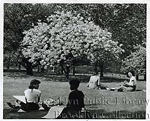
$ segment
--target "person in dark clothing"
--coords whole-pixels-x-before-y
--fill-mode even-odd
[[[83,92],[78,90],[79,84],[80,84],[79,80],[75,79],[74,79],[69,82],[70,86],[70,89],[71,91],[69,95],[67,107],[69,110],[73,110],[78,111],[82,110],[83,107],[84,109],[84,96]]]
[[[80,82],[78,79],[73,79],[69,81],[70,87],[71,92],[70,93],[68,98],[68,102],[66,107],[63,111],[62,113],[58,118],[58,119],[63,118],[72,118],[70,119],[75,118],[89,118],[90,116],[89,114],[85,113],[84,96],[83,92],[78,90],[78,89]],[[82,113],[83,111],[84,113]]]

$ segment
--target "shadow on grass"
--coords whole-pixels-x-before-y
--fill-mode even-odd
[[[146,119],[146,111],[138,111],[134,112],[126,111],[118,111],[108,112],[102,109],[98,110],[89,110],[89,112],[91,119]],[[41,117],[45,116],[47,113],[47,111],[37,111],[22,113],[18,113],[17,110],[8,109],[4,109],[3,112],[3,118],[6,119],[41,119]],[[86,118],[83,113],[82,115],[82,119],[86,119]]]

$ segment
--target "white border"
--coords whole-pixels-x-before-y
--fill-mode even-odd
[[[147,3],[147,78],[146,87],[147,91],[146,96],[147,94],[147,100],[150,100],[150,91],[149,87],[150,83],[149,81],[150,77],[149,73],[150,71],[149,65],[150,59],[150,48],[149,50],[150,44],[150,26],[150,19],[149,21],[150,13],[150,0],[55,0],[50,2],[49,0],[22,0],[24,1],[16,0],[0,0],[0,14],[1,18],[0,27],[1,28],[0,31],[0,62],[1,62],[0,65],[0,97],[1,97],[0,102],[0,108],[1,106],[0,115],[0,120],[9,120],[7,119],[3,119],[3,40],[3,21],[3,3]],[[115,120],[110,119],[110,120],[104,120],[106,121],[123,121],[123,120],[119,119],[113,119]],[[150,107],[148,104],[147,106],[147,114],[149,114],[150,115]],[[90,119],[93,120],[103,120],[105,119]],[[44,119],[37,119],[40,120],[46,120]],[[88,121],[88,119],[85,119],[85,121]],[[127,119],[125,119],[125,121],[127,121]],[[74,120],[72,121],[76,121],[78,120]],[[131,121],[135,121],[137,120],[133,120]],[[149,120],[150,118],[150,116],[149,119],[146,120]],[[10,118],[9,121],[11,120]],[[49,121],[48,119],[47,121]],[[145,121],[144,119],[143,121]]]
[[[148,3],[148,0],[56,0],[52,1],[46,0],[22,0],[24,1],[16,0],[2,0],[3,3]]]
[[[150,100],[150,87],[149,89],[150,82],[149,81],[150,77],[149,72],[150,74],[150,64],[149,66],[150,62],[150,47],[149,49],[150,45],[150,40],[149,42],[150,37],[149,32],[150,34],[150,18],[149,20],[150,16],[150,1],[147,5],[147,64],[146,62],[147,66],[147,81],[146,85],[147,93],[146,94],[147,100]],[[150,115],[150,104],[148,104],[146,109],[146,113]],[[150,116],[149,119],[150,121]]]
[[[3,16],[3,4],[0,4],[0,15],[1,19],[0,26],[1,30],[0,28],[0,81],[1,79],[0,84],[0,107],[2,107],[2,110],[3,108],[3,19],[4,21]],[[3,119],[3,110],[2,111],[1,109],[0,112],[0,119],[2,117]]]

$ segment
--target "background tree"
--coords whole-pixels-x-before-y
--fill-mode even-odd
[[[45,21],[48,15],[49,15],[53,12],[53,8],[57,5],[53,4],[49,5],[45,4],[13,4],[5,3],[4,6],[4,64],[5,62],[8,68],[11,62],[18,63],[27,68],[25,65],[30,65],[28,61],[27,60],[26,62],[24,57],[20,55],[20,49],[19,49],[21,41],[23,40],[24,34],[23,36],[23,31],[30,29],[32,26],[32,25],[37,23],[40,18],[41,21]],[[32,75],[32,70],[31,73],[26,72],[28,73],[26,74]],[[15,55],[13,54],[16,53]],[[15,56],[16,55],[18,56]]]
[[[98,25],[103,28],[107,28],[112,34],[112,40],[115,41],[119,42],[119,44],[122,44],[122,48],[125,50],[122,54],[122,59],[127,56],[132,52],[135,51],[134,48],[134,46],[140,44],[142,45],[143,41],[146,42],[146,4],[91,4],[88,10],[90,11],[92,12],[90,12],[94,22]]]
[[[144,75],[144,80],[146,80],[146,48],[140,45],[137,46],[133,48],[137,49],[136,50],[136,51],[132,53],[123,60],[122,65],[122,71],[125,71],[126,72],[130,70],[134,70],[136,72],[137,78],[138,80],[138,74],[139,74],[143,73]]]

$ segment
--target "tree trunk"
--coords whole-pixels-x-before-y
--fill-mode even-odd
[[[136,76],[136,80],[139,80],[139,75],[137,74]]]
[[[27,63],[26,74],[29,75],[33,76],[31,75],[33,75],[32,63],[28,62]]]
[[[144,81],[146,81],[146,72],[144,75]]]
[[[10,65],[10,63],[7,64],[7,68],[9,71]]]
[[[98,71],[97,67],[98,69],[98,61],[96,61],[94,65],[94,70],[96,74]]]
[[[64,65],[63,67],[64,61],[62,59],[60,62],[61,72],[62,76],[64,71]]]
[[[41,68],[41,72],[44,72],[44,67],[42,66]]]
[[[21,70],[21,65],[22,64],[18,63],[18,69]]]
[[[75,75],[75,66],[73,66],[73,75]]]
[[[64,63],[63,59],[61,62],[60,60],[61,71],[62,75],[64,73],[67,79],[69,79],[69,75],[71,66],[64,64]]]
[[[38,65],[37,70],[37,72],[40,72],[40,65]]]
[[[103,61],[100,65],[100,76],[103,77],[103,66],[104,68]]]
[[[29,62],[27,58],[22,58],[21,61],[17,62],[20,64],[26,69],[26,74],[29,75],[33,75],[33,66],[31,62]]]
[[[60,72],[62,76],[64,71],[64,69],[62,65],[60,71],[62,72]]]
[[[67,65],[65,74],[67,79],[69,79],[69,74],[70,70],[68,66]]]

